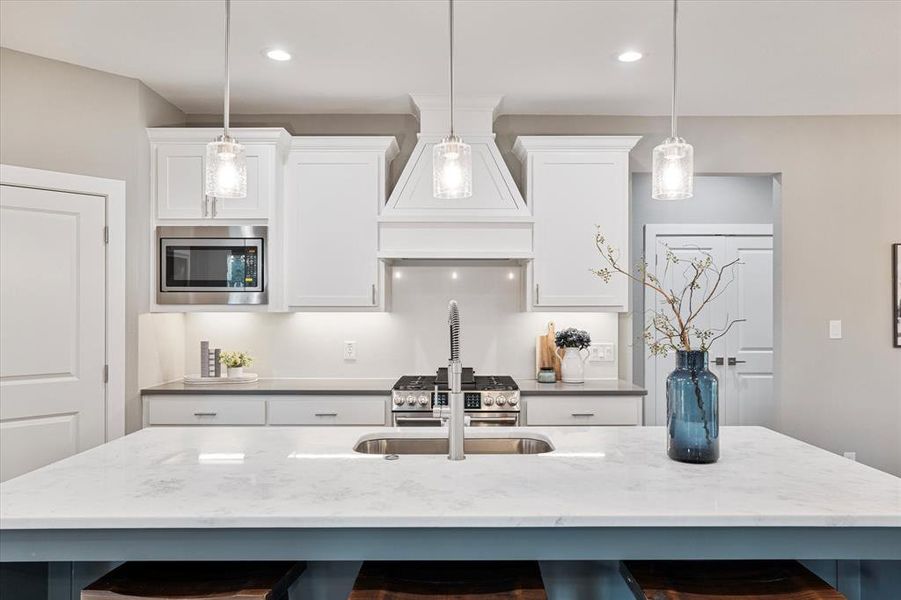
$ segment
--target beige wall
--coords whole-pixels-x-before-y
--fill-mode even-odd
[[[149,203],[149,146],[144,128],[148,126],[181,125],[185,115],[139,81],[0,48],[0,163],[122,180],[126,182],[127,271],[126,324],[126,429],[132,431],[140,426],[140,407],[138,371],[138,314],[148,311],[149,291],[150,208]]]
[[[777,384],[781,431],[835,452],[856,451],[859,461],[901,475],[901,350],[891,347],[891,313],[890,244],[901,241],[901,116],[852,116],[848,117],[680,118],[680,134],[694,145],[697,173],[781,173],[782,189],[776,218],[777,258]],[[651,148],[668,134],[667,118],[568,116],[501,116],[495,124],[499,145],[516,178],[521,168],[510,152],[515,136],[527,134],[640,134],[646,136],[631,154],[633,171],[650,171]],[[831,319],[842,319],[844,340],[828,340],[826,323]]]

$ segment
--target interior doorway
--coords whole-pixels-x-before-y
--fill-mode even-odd
[[[717,342],[710,355],[711,368],[720,378],[722,424],[757,424],[775,427],[778,415],[773,362],[774,346],[778,346],[778,334],[774,327],[779,312],[774,299],[778,296],[779,243],[775,235],[781,184],[777,175],[696,175],[693,199],[669,203],[651,199],[650,173],[635,173],[632,178],[631,255],[634,263],[645,256],[651,267],[666,243],[685,258],[700,252],[709,252],[717,263],[726,263],[738,256],[743,264],[734,273],[735,280],[716,305],[705,308],[703,325],[720,328],[727,315],[733,320],[741,312],[758,311]],[[630,318],[622,323],[624,330],[621,339],[630,346],[623,351],[631,358],[631,364],[625,375],[649,390],[645,404],[644,421],[648,426],[665,424],[665,377],[671,370],[672,354],[667,360],[653,361],[642,337],[646,322],[646,310],[657,301],[636,283],[632,288]],[[722,358],[724,365],[715,365],[716,358]]]

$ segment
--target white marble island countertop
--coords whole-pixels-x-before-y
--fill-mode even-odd
[[[444,456],[401,456],[397,461],[351,451],[361,436],[378,432],[433,437],[440,430],[343,427],[180,427],[147,429],[0,484],[0,530],[156,528],[503,527],[747,527],[901,527],[901,479],[760,427],[723,427],[721,434],[721,461],[710,466],[675,463],[665,456],[665,430],[655,427],[492,428],[467,430],[467,436],[495,437],[544,435],[557,449],[542,455],[469,455],[465,461],[451,462]]]

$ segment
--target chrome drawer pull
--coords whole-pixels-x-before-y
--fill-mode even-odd
[[[315,413],[316,418],[317,417],[337,417],[339,413],[333,412],[330,412],[326,413]]]
[[[571,413],[571,416],[576,417],[591,417],[595,416],[595,413]]]
[[[196,412],[195,411],[194,416],[199,417],[214,417],[218,414],[215,412]]]

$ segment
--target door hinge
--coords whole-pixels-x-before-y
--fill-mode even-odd
[[[104,226],[103,231],[103,235],[104,243],[107,244],[109,243],[109,228],[108,226]]]
[[[109,380],[109,365],[105,363],[103,370],[103,382],[108,384]]]

